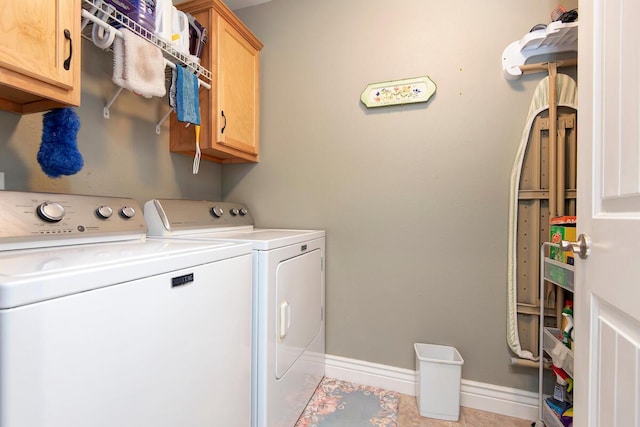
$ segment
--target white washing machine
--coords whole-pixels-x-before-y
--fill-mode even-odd
[[[147,228],[140,207],[134,200],[105,197],[0,191],[0,427],[170,427],[249,426],[251,405],[251,245],[222,242],[215,244],[173,239],[146,239]]]
[[[249,242],[253,248],[254,294],[253,376],[252,387],[253,398],[252,423],[253,427],[293,427],[325,373],[324,300],[325,279],[324,272],[325,233],[321,230],[255,229],[253,218],[247,207],[238,203],[188,200],[150,200],[145,205],[145,213],[150,235],[240,243]]]

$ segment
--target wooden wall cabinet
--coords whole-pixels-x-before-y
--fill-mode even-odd
[[[181,10],[192,15],[208,29],[208,40],[201,59],[201,64],[212,72],[212,90],[200,89],[199,96],[201,115],[201,131],[200,146],[202,153],[202,158],[221,163],[257,162],[259,155],[259,54],[263,45],[246,27],[227,6],[218,0],[196,0],[178,5]],[[186,128],[184,123],[178,122],[175,114],[171,114],[170,151],[191,155],[195,154],[195,134],[193,125]]]
[[[81,0],[3,0],[0,4],[0,109],[22,114],[43,111],[58,107],[80,106],[81,80]]]

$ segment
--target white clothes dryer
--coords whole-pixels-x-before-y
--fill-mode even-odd
[[[252,264],[251,245],[226,242],[215,244],[173,239],[146,239],[147,228],[139,206],[134,200],[106,197],[0,191],[0,427],[105,427],[246,426],[250,425],[251,395],[251,268]]]
[[[252,215],[245,205],[239,203],[187,200],[149,200],[145,205],[145,215],[149,228],[149,235],[240,243],[249,242],[253,249],[253,320],[252,426],[257,427],[293,427],[325,374],[325,322],[324,317],[325,283],[324,265],[325,253],[325,232],[321,230],[255,229]]]

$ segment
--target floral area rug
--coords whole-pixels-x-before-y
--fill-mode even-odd
[[[398,414],[399,393],[369,386],[365,386],[329,378],[324,378],[319,385],[306,408],[294,427],[366,427],[370,426],[385,427],[398,427]]]

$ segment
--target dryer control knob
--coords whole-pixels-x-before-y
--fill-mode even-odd
[[[121,217],[126,218],[124,219],[129,219],[135,216],[136,211],[133,207],[125,206],[121,208],[119,214],[120,212]]]
[[[210,211],[213,216],[217,218],[219,218],[224,214],[224,210],[221,208],[217,206],[213,206]]]
[[[241,216],[245,216],[248,212],[249,211],[245,208],[241,208],[239,213],[240,213]]]
[[[113,213],[113,210],[108,206],[106,206],[102,205],[96,209],[96,215],[101,219],[107,219],[111,217]]]
[[[230,210],[230,214],[233,216],[237,216],[240,212],[238,208],[233,208]]]
[[[58,203],[54,202],[45,201],[37,207],[37,213],[40,218],[48,222],[59,222],[64,218],[65,214],[65,208]]]

